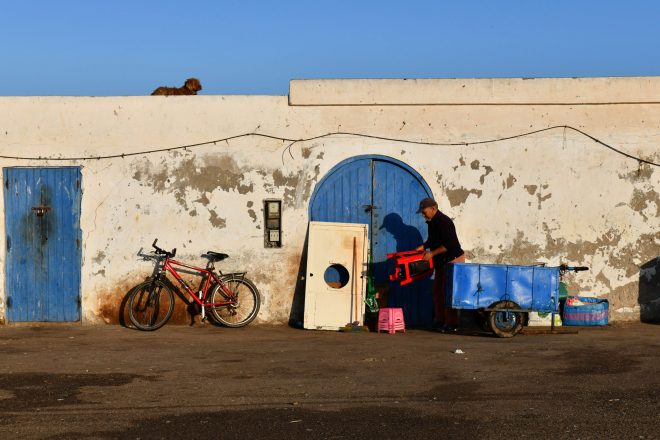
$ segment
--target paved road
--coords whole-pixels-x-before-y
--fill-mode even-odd
[[[637,325],[581,330],[576,334],[528,334],[505,340],[474,334],[443,334],[414,329],[402,334],[312,332],[282,327],[255,326],[242,329],[170,326],[149,334],[115,326],[0,327],[0,439],[56,439],[267,438],[280,439],[561,438],[660,438],[660,325]]]

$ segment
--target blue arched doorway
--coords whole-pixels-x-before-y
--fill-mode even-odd
[[[419,201],[423,198],[432,196],[431,190],[419,173],[404,163],[391,157],[376,155],[365,155],[344,160],[330,170],[318,183],[310,200],[309,211],[309,221],[321,221],[368,224],[374,261],[374,273],[377,289],[387,296],[387,305],[391,307],[403,307],[407,325],[420,326],[431,326],[433,318],[433,304],[430,279],[403,287],[390,285],[388,278],[389,270],[386,253],[413,249],[426,239],[426,225],[421,215],[416,213]]]

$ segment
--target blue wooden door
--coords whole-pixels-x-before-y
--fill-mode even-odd
[[[392,262],[386,259],[386,254],[414,249],[426,240],[427,226],[422,216],[416,212],[421,199],[431,196],[431,192],[418,174],[399,163],[380,160],[374,160],[374,177],[372,233],[372,243],[374,255],[374,274],[377,282],[389,282],[388,274],[393,271]],[[406,324],[412,326],[431,326],[433,322],[433,300],[431,279],[427,278],[405,286],[390,282],[388,292],[388,306],[403,308]]]
[[[334,168],[320,181],[315,190],[310,205],[310,220],[368,224],[373,257],[375,282],[379,291],[387,291],[388,306],[403,308],[407,325],[416,326],[431,326],[433,317],[433,304],[430,279],[403,287],[389,283],[390,263],[387,259],[388,253],[413,249],[424,241],[427,233],[425,221],[416,211],[421,198],[432,196],[430,190],[419,174],[400,161],[384,156],[360,156],[344,161]]]
[[[4,168],[5,225],[7,250],[6,269],[7,320],[17,322],[59,322],[80,320],[81,233],[80,229],[81,175],[78,166],[57,168]]]

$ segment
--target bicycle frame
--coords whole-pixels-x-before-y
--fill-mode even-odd
[[[202,268],[191,265],[166,257],[162,264],[162,268],[159,272],[160,277],[164,271],[170,273],[181,285],[198,305],[202,306],[202,312],[204,315],[204,306],[221,306],[230,305],[235,303],[234,295],[225,286],[213,271],[213,267]],[[205,280],[203,288],[199,289],[200,297],[194,292],[177,271],[174,266],[190,269],[202,275]],[[212,280],[217,283],[230,300],[218,302],[206,302],[207,295],[212,284]]]

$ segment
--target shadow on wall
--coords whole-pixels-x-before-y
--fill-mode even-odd
[[[394,272],[394,263],[391,259],[374,263],[374,275],[377,287],[384,283],[388,284],[387,295],[387,307],[399,307],[403,309],[406,323],[408,327],[430,327],[433,323],[433,307],[432,284],[431,278],[426,278],[405,286],[400,286],[396,283],[389,283],[389,274]],[[395,251],[401,252],[413,250],[424,242],[422,235],[417,228],[404,222],[402,217],[397,213],[389,213],[384,218],[379,230],[384,230],[391,235],[395,242]],[[388,248],[388,253],[394,250]]]
[[[660,324],[660,255],[640,267],[639,293],[640,315],[640,321],[647,323],[655,323]]]
[[[388,252],[400,252],[413,250],[424,242],[420,232],[414,226],[405,224],[401,216],[396,213],[389,213],[384,218],[379,230],[385,230],[392,236],[395,242],[395,249],[387,249]],[[388,282],[390,273],[393,273],[394,268],[394,264],[392,260],[385,260],[378,262],[374,262],[373,269],[374,276],[377,283]]]
[[[301,255],[296,281],[289,319],[289,326],[296,328],[303,328],[305,287],[305,279],[307,268],[307,252],[309,232],[309,228],[308,227],[306,234]]]

